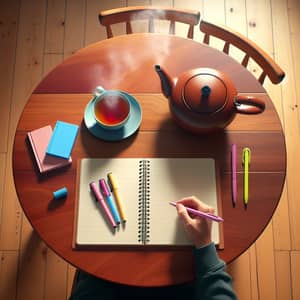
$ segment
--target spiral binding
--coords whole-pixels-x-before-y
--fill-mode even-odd
[[[138,241],[144,244],[150,241],[150,228],[149,230],[150,222],[150,160],[141,160],[139,163],[139,180],[138,213]]]

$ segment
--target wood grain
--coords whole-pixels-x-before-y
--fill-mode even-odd
[[[5,173],[4,190],[2,196],[5,200],[2,204],[2,212],[0,234],[0,249],[5,250],[19,250],[19,242],[21,233],[21,229],[22,211],[16,194],[13,180],[12,169],[12,164],[11,159],[6,158],[6,166]]]
[[[45,274],[46,268],[46,257],[47,249],[44,243],[39,238],[35,231],[32,228],[26,218],[23,218],[21,241],[20,242],[20,253],[19,262],[17,294],[17,300],[28,299],[42,299],[44,295]],[[34,281],[34,289],[32,284]]]
[[[45,53],[59,53],[63,52],[63,44],[65,28],[65,1],[55,0],[48,0],[47,5],[46,31],[47,37],[45,43]]]
[[[73,265],[68,264],[67,277],[68,281],[67,282],[67,295],[66,299],[68,299],[68,296],[71,295],[72,290],[73,286],[74,278],[76,270],[77,269],[72,266]]]
[[[65,299],[67,296],[67,292],[66,285],[67,287],[68,266],[64,260],[58,256],[52,250],[48,248],[46,257],[47,261],[47,265],[45,277],[45,300],[58,299]]]
[[[273,239],[272,224],[270,223],[265,230],[263,234],[260,239],[256,243],[256,253],[258,274],[259,290],[258,289],[259,295],[259,299],[272,299],[276,298],[276,282],[274,266],[274,252],[272,251],[273,247]]]
[[[17,288],[18,266],[18,251],[0,251],[0,298],[3,299],[15,299]]]
[[[300,289],[299,285],[300,275],[299,271],[300,269],[300,255],[299,251],[292,251],[291,254],[291,265],[292,283],[292,293],[293,299],[298,299],[300,296]]]
[[[290,223],[288,222],[290,219],[290,213],[288,203],[288,199],[287,194],[286,185],[285,185],[280,201],[272,220],[273,224],[274,238],[274,249],[279,250],[287,250],[291,249],[291,242]]]
[[[1,227],[2,216],[2,212],[4,189],[5,176],[6,166],[6,155],[0,153],[0,225]]]
[[[281,200],[273,219],[274,241],[274,245],[276,250],[286,250],[291,249],[291,232],[290,223],[286,220],[290,220],[289,201],[287,193],[287,185],[285,185]],[[285,7],[281,1],[272,1],[272,9],[273,31],[279,38],[274,40],[281,40],[283,36],[289,37],[289,31],[287,21],[287,11]],[[269,89],[272,99],[281,120],[281,123],[284,124],[284,114],[283,112],[284,108],[281,103],[284,101],[280,86],[271,86],[267,88]],[[276,61],[281,57],[282,53],[282,49],[279,44],[274,44],[274,57]]]
[[[249,251],[247,251],[244,253],[233,262],[232,263],[228,265],[227,269],[228,273],[232,276],[233,280],[233,286],[235,291],[241,300],[242,299],[248,300],[252,299],[251,296],[251,276],[249,271],[250,267],[250,262]]]
[[[66,5],[65,28],[63,43],[64,51],[64,56],[67,57],[74,53],[78,50],[84,46],[84,39],[85,35],[84,33],[85,25],[86,1],[82,0],[72,1],[74,0],[66,0]]]
[[[275,262],[276,274],[280,274],[281,275],[276,277],[276,284],[277,298],[280,299],[284,299],[289,300],[293,299],[292,295],[291,280],[291,261],[290,252],[288,251],[276,251],[275,254]],[[293,298],[296,299],[298,298]]]
[[[214,68],[228,75],[234,83],[238,92],[243,93],[251,92],[254,93],[263,93],[264,89],[250,73],[236,62],[230,57],[223,53],[203,44],[194,42],[196,41],[179,38],[175,36],[168,36],[157,34],[133,34],[115,37],[114,39],[108,39],[81,50],[71,57],[48,74],[35,90],[35,93],[89,93],[93,92],[96,86],[100,85],[107,89],[120,89],[129,92],[142,92],[153,93],[161,91],[160,82],[154,68],[154,64],[160,64],[174,77],[187,70],[198,67],[209,67]],[[71,76],[72,80],[63,80]],[[174,64],[173,61],[178,61],[178,64]],[[117,45],[123,44],[121,48]],[[141,83],[140,78],[144,79]],[[139,82],[138,86],[135,82]],[[138,61],[142,62],[140,65]]]
[[[274,262],[274,252],[270,251],[274,247],[273,234],[273,227],[271,223],[269,225],[262,235],[256,243],[257,276],[258,298],[261,299],[269,299],[276,298],[276,288]],[[247,29],[248,37],[259,45],[264,40],[264,49],[268,54],[272,56],[275,50],[272,41],[272,19],[270,7],[270,3],[266,1],[261,2],[259,1],[246,1],[247,9],[247,22],[248,20]],[[254,61],[250,61],[250,65],[248,69],[257,77],[260,72],[260,68]],[[264,278],[265,282],[263,284],[261,279]],[[274,96],[273,92],[272,96]]]
[[[274,15],[277,21],[274,30],[277,42],[275,44],[277,51],[277,56],[280,60],[284,68],[290,70],[288,78],[282,86],[282,100],[284,104],[283,117],[285,127],[287,150],[287,169],[289,170],[287,174],[287,192],[289,209],[291,226],[291,244],[292,249],[300,250],[300,239],[297,228],[300,226],[300,217],[298,196],[300,192],[300,188],[298,183],[300,179],[299,176],[300,160],[297,149],[300,147],[300,127],[298,107],[299,88],[296,79],[298,74],[295,68],[295,57],[297,61],[297,55],[293,56],[293,50],[290,46],[296,47],[300,46],[299,42],[294,39],[294,35],[296,31],[300,32],[299,28],[291,26],[287,21],[288,15],[294,8],[296,11],[299,5],[294,2],[290,2],[291,6],[289,10],[279,1],[275,1],[273,7]],[[291,20],[291,24],[294,24],[298,22],[292,16]],[[294,32],[290,35],[286,35],[287,32]]]
[[[250,267],[249,272],[250,270],[251,284],[251,299],[255,300],[259,300],[259,286],[260,282],[258,281],[259,271],[258,273],[256,254],[256,244],[254,244],[250,247],[249,251],[250,263]]]
[[[7,152],[8,138],[8,132],[10,117],[10,108],[11,100],[13,89],[13,80],[15,64],[15,48],[17,36],[17,29],[18,17],[16,13],[19,9],[19,5],[18,1],[10,1],[9,5],[1,0],[0,7],[0,18],[1,22],[0,31],[0,99],[1,106],[0,113],[0,118],[1,122],[0,131],[1,140],[0,147],[0,152],[5,153]]]
[[[104,27],[99,25],[98,17],[97,17],[100,10],[105,10],[114,8],[127,6],[127,0],[102,1],[94,0],[90,0],[86,2],[85,27],[85,45],[90,45],[88,44],[94,43],[100,40],[106,39],[106,32]],[[116,33],[122,34],[126,33],[123,27],[117,25],[114,29],[115,34]]]

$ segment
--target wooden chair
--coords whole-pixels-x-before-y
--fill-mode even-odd
[[[285,76],[284,72],[267,53],[258,46],[253,42],[239,33],[234,31],[227,27],[220,25],[216,25],[203,20],[201,20],[200,25],[200,31],[204,33],[204,37],[203,42],[209,45],[210,41],[210,36],[223,40],[225,43],[222,51],[228,55],[230,46],[232,45],[244,52],[245,54],[241,62],[244,67],[248,67],[249,60],[250,58],[254,60],[261,68],[261,72],[258,79],[262,86],[267,75],[273,84],[277,84],[281,82]]]
[[[102,25],[106,27],[107,37],[109,38],[113,37],[111,25],[119,23],[126,23],[126,33],[131,35],[132,31],[132,20],[148,20],[148,32],[154,32],[154,19],[162,20],[166,20],[170,21],[169,30],[169,34],[175,34],[175,22],[183,23],[189,25],[189,29],[187,35],[187,37],[192,39],[194,34],[194,27],[199,23],[200,17],[200,12],[195,10],[180,9],[159,7],[149,6],[135,6],[131,7],[127,7],[114,9],[103,11],[99,13],[99,20]]]

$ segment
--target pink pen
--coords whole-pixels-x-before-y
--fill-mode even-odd
[[[89,184],[92,191],[97,200],[102,207],[108,219],[108,220],[115,229],[117,226],[117,225],[113,217],[104,200],[100,192],[97,188],[97,186],[95,182],[92,182]]]
[[[237,188],[236,171],[236,144],[232,144],[231,155],[231,162],[232,180],[232,199],[234,207],[236,205],[237,197]]]
[[[224,219],[218,216],[208,213],[191,208],[185,206],[186,210],[190,213],[201,217],[207,218],[213,221],[219,222],[223,222],[224,220]],[[168,203],[176,207],[176,203],[174,202],[172,202]]]

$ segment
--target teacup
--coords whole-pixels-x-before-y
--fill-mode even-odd
[[[130,103],[128,98],[125,94],[118,91],[110,90],[105,90],[101,87],[97,87],[95,94],[96,98],[94,102],[94,115],[95,119],[100,126],[106,129],[110,129],[112,130],[119,129],[124,126],[128,119],[130,114]]]

